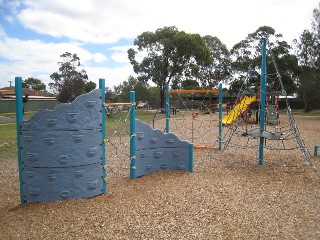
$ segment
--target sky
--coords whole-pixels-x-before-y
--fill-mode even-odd
[[[105,78],[106,86],[111,88],[128,79],[129,74],[135,76],[127,55],[127,50],[133,46],[133,41],[137,36],[146,31],[154,32],[158,29],[167,26],[176,26],[178,30],[190,33],[197,33],[202,36],[209,35],[218,37],[229,49],[261,26],[269,26],[275,29],[276,33],[281,33],[284,40],[291,44],[294,38],[299,38],[304,29],[310,29],[313,9],[318,7],[320,0],[196,0],[103,0],[0,0],[0,88],[15,84],[13,79],[17,76],[24,78],[33,77],[41,80],[47,85],[51,82],[50,75],[59,69],[60,55],[66,52],[75,53],[80,57],[82,68],[86,70],[90,81],[98,83],[99,78]]]

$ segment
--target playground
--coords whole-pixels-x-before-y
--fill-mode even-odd
[[[320,239],[319,144],[320,116],[294,115],[287,98],[278,69],[275,65],[281,92],[285,97],[286,108],[279,109],[279,94],[273,88],[269,93],[266,88],[266,41],[263,40],[260,90],[254,92],[244,83],[233,107],[227,112],[222,109],[222,84],[216,89],[170,90],[167,84],[165,108],[153,111],[136,108],[135,91],[130,91],[130,103],[105,103],[105,79],[99,79],[99,88],[76,98],[72,103],[60,104],[53,110],[39,110],[28,120],[23,120],[21,77],[15,77],[16,111],[16,123],[5,123],[3,131],[8,133],[3,136],[0,161],[2,165],[0,173],[1,239],[225,239]],[[16,127],[17,153],[13,150],[13,127]],[[218,104],[214,108],[212,93],[219,93]],[[171,98],[169,94],[178,94],[179,98]]]
[[[281,160],[265,158],[264,166],[259,166],[255,157],[248,150],[236,150],[242,153],[243,159],[239,158],[233,162],[223,161],[235,153],[227,151],[219,153],[219,158],[202,159],[203,153],[195,151],[195,166],[201,161],[201,169],[192,173],[181,171],[162,171],[149,174],[143,177],[130,180],[126,170],[127,175],[116,174],[108,179],[108,193],[88,199],[72,199],[42,203],[19,204],[19,184],[17,162],[16,158],[1,158],[0,180],[1,184],[0,193],[0,223],[0,239],[7,239],[96,239],[259,239],[320,239],[320,203],[319,178],[313,169],[306,165],[299,154],[294,154],[290,151],[281,151]],[[295,119],[300,129],[300,133],[308,149],[312,152],[315,143],[319,142],[320,117],[297,115]],[[316,164],[320,157],[312,157]]]

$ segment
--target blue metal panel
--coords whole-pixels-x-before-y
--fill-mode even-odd
[[[101,155],[102,157],[101,135],[101,131],[93,129],[94,130],[66,131],[21,131],[21,145],[22,149],[21,151],[23,162],[23,166],[34,167],[63,167],[76,166],[95,163],[102,162]]]
[[[22,175],[24,180],[22,184],[23,185],[24,199],[27,201],[49,201],[70,198],[85,198],[95,196],[105,192],[103,169],[103,156],[102,131],[103,127],[102,120],[102,112],[101,90],[95,90],[89,93],[79,96],[72,104],[60,104],[53,110],[39,110],[30,120],[21,122],[20,140],[21,138],[21,163],[23,167]]]
[[[161,130],[157,129],[153,129],[147,124],[136,119],[137,144],[136,146],[137,150],[152,148],[189,148],[189,142],[180,140],[174,133],[168,133],[164,134]]]
[[[137,151],[136,162],[136,177],[142,176],[152,172],[163,170],[182,170],[189,171],[189,149],[181,148],[157,148],[153,149],[148,149]]]
[[[66,199],[71,198],[87,198],[98,195],[103,194],[103,180],[101,177],[101,164],[100,163],[83,166],[60,168],[37,168],[25,167],[23,173],[23,178],[25,179],[25,183],[23,186],[25,197],[28,201],[41,202]]]
[[[193,163],[193,145],[187,141],[183,141],[178,138],[175,134],[171,133],[164,133],[157,129],[153,129],[147,124],[136,119],[136,129],[137,133],[136,142],[136,165],[135,176],[138,177],[155,171],[164,170],[181,170],[192,171]]]

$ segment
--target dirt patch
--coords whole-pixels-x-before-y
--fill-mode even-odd
[[[16,159],[0,159],[0,239],[188,239],[320,239],[320,193],[319,183],[320,179],[312,169],[305,165],[300,155],[295,157],[290,151],[286,151],[280,155],[288,160],[295,159],[294,164],[288,167],[281,164],[276,164],[277,158],[271,165],[267,158],[264,166],[259,166],[256,160],[247,162],[241,161],[231,163],[221,158],[217,161],[209,157],[203,160],[201,169],[193,173],[177,171],[165,171],[154,173],[131,181],[127,176],[114,174],[108,183],[108,194],[88,199],[79,199],[42,203],[30,203],[19,206],[19,183]],[[320,144],[320,118],[297,116],[296,120],[302,137],[308,149],[312,154],[314,144]],[[226,158],[235,154],[231,151],[223,157]],[[313,162],[318,163],[320,158],[313,158]]]

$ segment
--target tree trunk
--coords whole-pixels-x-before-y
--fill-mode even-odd
[[[165,108],[165,89],[160,88],[160,108]]]
[[[303,93],[304,110],[304,113],[308,113],[310,111],[309,106],[309,96],[307,92],[305,90]]]

